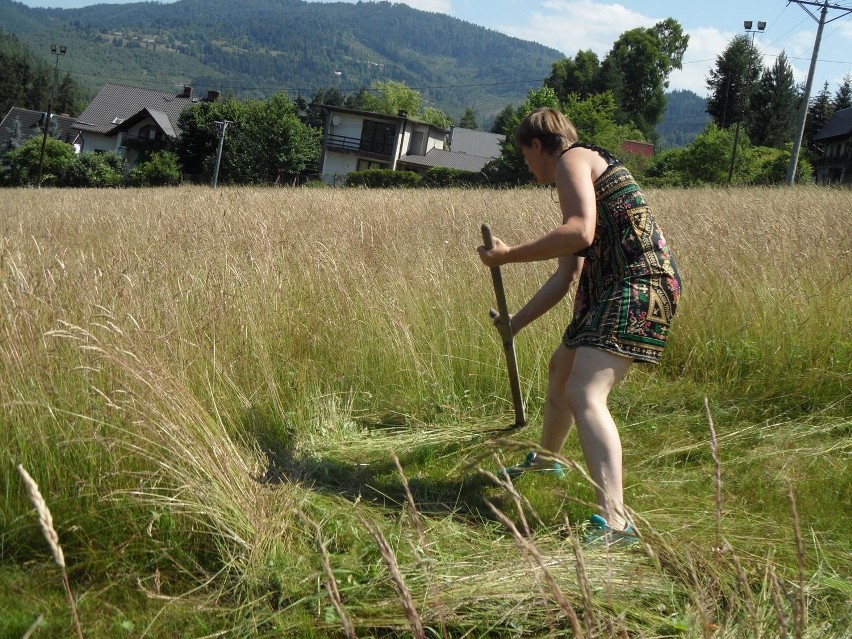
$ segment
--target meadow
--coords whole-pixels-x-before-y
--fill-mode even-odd
[[[581,527],[594,496],[573,434],[564,452],[567,478],[529,477],[506,483],[494,474],[501,464],[518,461],[538,438],[548,358],[570,317],[570,299],[520,333],[515,340],[530,425],[507,431],[514,418],[502,347],[487,312],[495,303],[489,275],[476,256],[482,222],[509,243],[529,238],[558,223],[558,210],[547,191],[270,189],[182,187],[158,190],[4,190],[0,201],[0,637],[90,637],[847,637],[852,623],[852,490],[849,467],[852,415],[852,227],[849,191],[810,187],[649,191],[649,198],[678,261],[686,284],[671,342],[660,366],[634,366],[610,398],[625,450],[626,496],[643,541],[627,550],[583,545]],[[551,264],[526,264],[503,268],[510,309],[518,309],[550,273]],[[66,568],[58,566],[17,466],[32,475],[50,511]]]

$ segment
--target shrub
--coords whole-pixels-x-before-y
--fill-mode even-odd
[[[4,178],[4,183],[11,186],[22,186],[36,183],[43,139],[41,135],[29,140],[23,145],[8,152],[4,158],[6,167]],[[70,166],[77,158],[73,146],[54,138],[48,137],[45,144],[44,161],[42,173],[42,184],[46,186],[62,186],[67,172]]]
[[[417,173],[409,171],[396,171],[385,169],[371,169],[369,170],[352,172],[347,176],[346,185],[352,187],[381,188],[411,188],[416,187],[421,183],[422,179]]]
[[[65,185],[72,187],[90,188],[115,187],[122,185],[126,168],[126,161],[121,156],[114,152],[102,153],[88,151],[78,155],[68,168],[65,178]]]
[[[181,182],[181,171],[176,154],[169,151],[161,151],[151,155],[149,160],[136,166],[129,174],[129,183],[134,186],[167,186],[176,185]]]
[[[485,174],[481,172],[468,171],[444,167],[434,167],[428,171],[422,182],[423,186],[434,187],[469,187],[482,186],[488,183]]]

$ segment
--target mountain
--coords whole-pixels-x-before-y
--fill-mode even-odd
[[[667,100],[667,110],[662,120],[656,129],[659,134],[657,150],[662,151],[670,148],[687,146],[705,129],[710,120],[710,116],[706,113],[707,100],[688,90],[676,90],[666,94]]]
[[[0,24],[35,51],[48,53],[53,42],[67,45],[68,54],[58,61],[61,71],[69,70],[78,82],[96,91],[110,81],[166,90],[192,85],[199,94],[213,89],[243,97],[264,97],[284,89],[291,97],[311,98],[316,92],[335,86],[348,95],[377,81],[395,80],[418,90],[424,96],[424,105],[439,108],[458,121],[467,106],[473,106],[480,122],[497,113],[508,103],[521,104],[530,88],[539,88],[550,73],[552,63],[564,56],[557,50],[512,37],[441,14],[412,9],[406,5],[387,2],[311,3],[297,0],[181,0],[172,4],[149,2],[92,6],[80,9],[37,9],[9,0],[0,0]]]

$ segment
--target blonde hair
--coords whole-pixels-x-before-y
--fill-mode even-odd
[[[550,153],[558,152],[569,147],[579,140],[576,129],[569,119],[561,112],[551,107],[540,107],[526,116],[516,129],[515,142],[517,148],[532,146],[532,139],[539,139],[544,150]]]

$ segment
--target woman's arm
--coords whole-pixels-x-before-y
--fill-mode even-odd
[[[511,321],[513,333],[517,333],[523,328],[544,314],[564,298],[573,283],[579,278],[583,262],[583,258],[572,255],[559,258],[557,269],[525,306],[512,316]]]
[[[596,223],[596,202],[593,178],[593,162],[603,162],[597,154],[586,149],[577,149],[562,155],[555,168],[556,183],[564,223],[539,238],[513,246],[507,245],[498,238],[494,238],[494,248],[490,250],[479,249],[482,261],[489,267],[498,266],[508,263],[540,261],[571,255],[590,246],[594,240]]]

